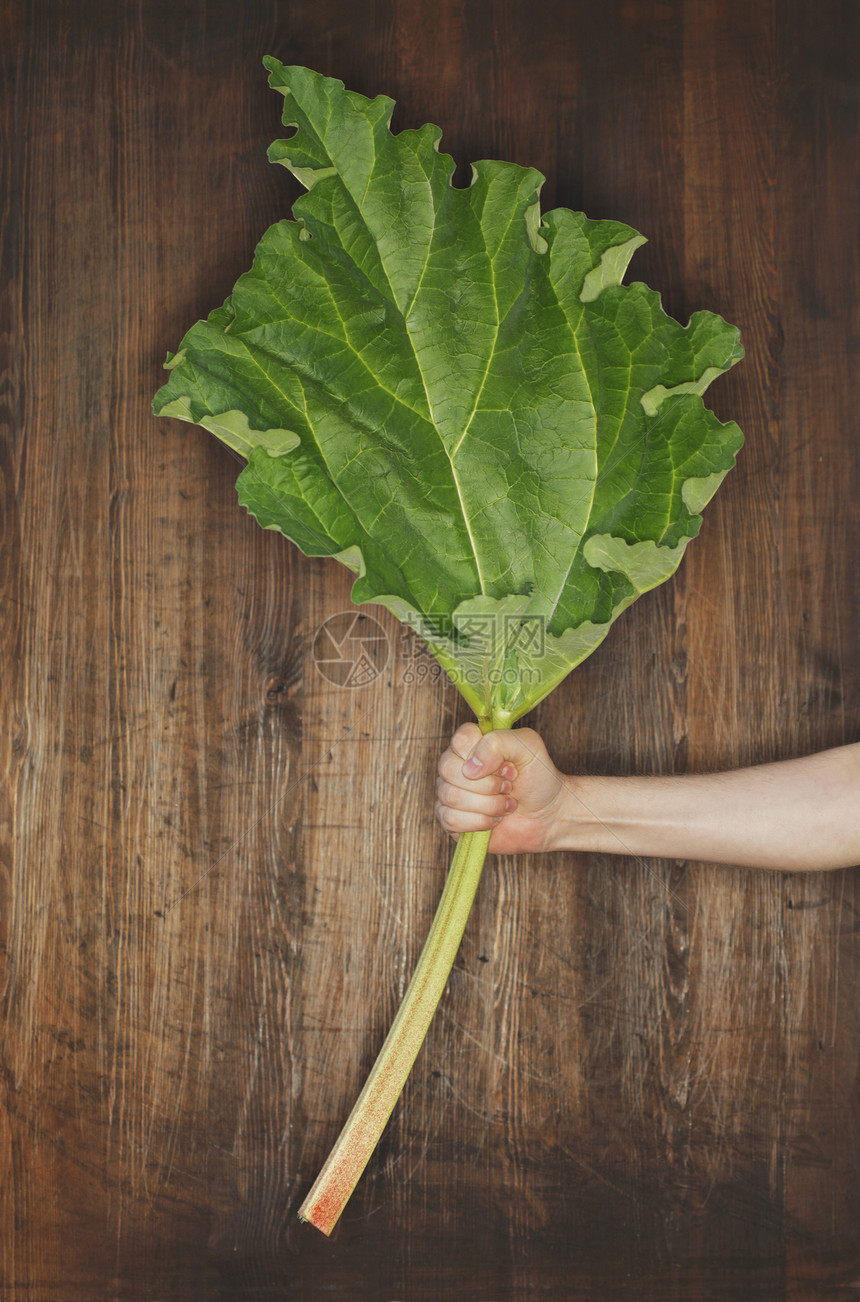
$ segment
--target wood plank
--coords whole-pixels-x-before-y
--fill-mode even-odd
[[[705,3],[685,9],[685,278],[688,286],[740,327],[747,355],[733,373],[713,388],[717,414],[738,413],[748,438],[737,467],[705,519],[701,548],[688,558],[687,763],[696,772],[780,757],[773,747],[781,677],[780,624],[777,492],[772,471],[780,435],[772,349],[776,332],[774,87],[776,74],[774,12],[766,6],[716,8]],[[770,1286],[777,1294],[784,1286],[780,1099],[784,1090],[784,1052],[780,1024],[784,974],[780,877],[713,869],[694,871],[690,934],[691,1001],[689,1010],[691,1178],[702,1253],[716,1289],[722,1287],[723,1261],[734,1238],[744,1259],[756,1259],[768,1268]],[[743,1028],[761,1028],[752,1040]]]
[[[855,187],[848,182],[858,163],[856,102],[846,92],[860,74],[860,30],[857,13],[793,3],[781,43],[781,173],[787,201],[780,206],[779,241],[780,296],[787,325],[781,355],[780,412],[785,444],[780,460],[781,547],[786,588],[794,597],[785,609],[784,652],[788,671],[784,707],[785,728],[799,750],[839,744],[856,738],[860,577],[855,560],[860,539],[860,462],[850,376],[854,373],[852,338],[857,336],[860,259],[856,238]],[[859,1277],[851,1247],[857,1240],[856,1200],[851,1192],[860,1162],[860,1128],[852,1102],[858,1077],[858,1006],[860,962],[856,940],[858,901],[856,872],[841,872],[785,882],[786,1042],[787,1074],[785,1105],[786,1207],[789,1222],[790,1296],[801,1298]]]

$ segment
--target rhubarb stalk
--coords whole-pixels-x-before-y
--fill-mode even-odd
[[[491,831],[460,834],[446,882],[431,928],[409,986],[376,1061],[350,1115],[299,1212],[299,1216],[329,1236],[350,1197],[375,1148],[411,1071],[451,972],[482,873]],[[481,720],[482,731],[489,731],[493,722]]]

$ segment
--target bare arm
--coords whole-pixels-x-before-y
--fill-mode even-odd
[[[700,860],[787,871],[830,869],[860,864],[860,742],[798,759],[710,775],[659,777],[583,777],[562,775],[552,762],[538,734],[530,729],[491,733],[482,738],[476,725],[463,725],[440,761],[437,816],[452,834],[492,827],[491,852],[508,852],[567,849],[642,856]],[[464,763],[471,754],[483,764],[477,774],[464,773]]]

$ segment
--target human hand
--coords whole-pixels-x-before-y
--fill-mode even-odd
[[[466,723],[457,730],[438,764],[436,815],[444,829],[453,835],[493,828],[488,848],[491,853],[526,853],[552,849],[554,836],[568,792],[564,777],[554,765],[539,734],[532,729],[498,730],[482,735],[476,723]]]

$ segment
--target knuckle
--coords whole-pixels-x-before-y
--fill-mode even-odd
[[[445,830],[452,833],[455,829],[454,825],[455,821],[452,817],[452,811],[443,804],[437,804],[436,813],[437,819]]]
[[[535,751],[543,749],[543,743],[539,733],[532,728],[526,727],[517,730],[516,735],[519,744],[527,749],[530,754],[534,753]]]
[[[460,792],[458,788],[447,782],[445,782],[440,785],[440,799],[444,805],[450,808],[460,808]]]
[[[481,735],[474,752],[479,755],[485,762],[495,759],[501,752],[501,741],[499,737],[493,733]]]
[[[467,723],[460,726],[453,735],[449,749],[462,759],[467,757],[481,735],[477,724]]]

